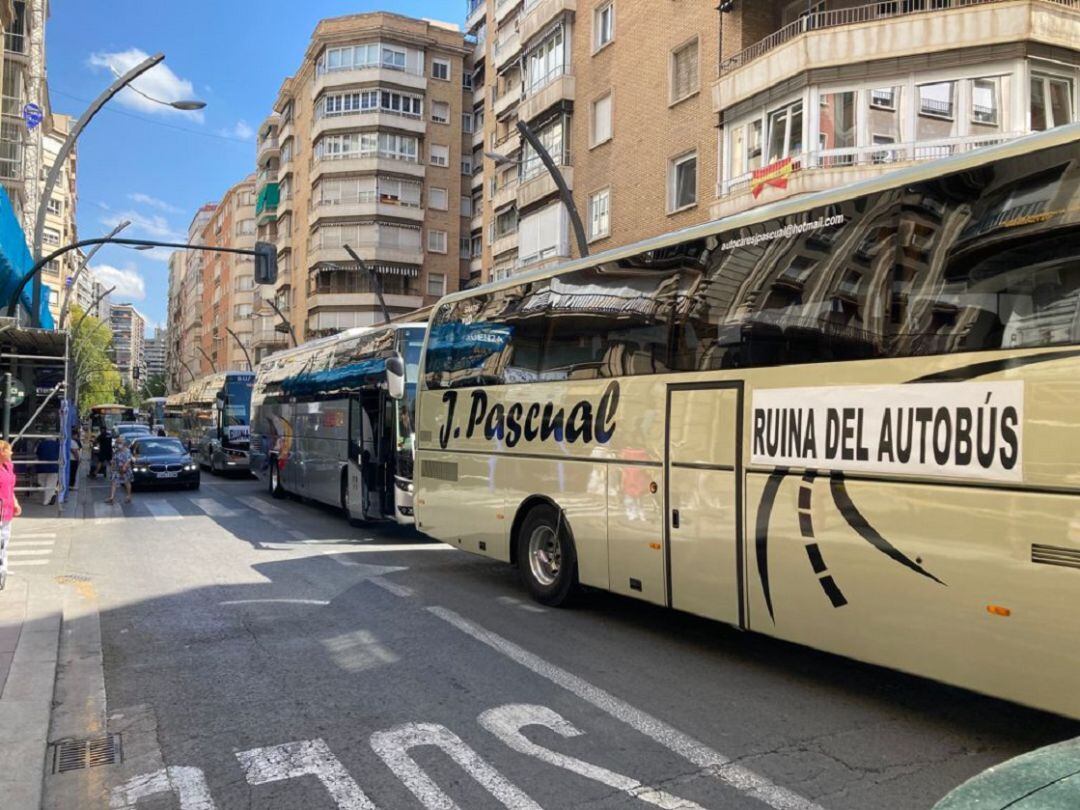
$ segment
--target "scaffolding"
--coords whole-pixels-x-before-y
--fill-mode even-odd
[[[0,318],[0,396],[2,400],[2,438],[12,443],[17,493],[39,492],[47,503],[50,499],[47,490],[52,489],[52,469],[56,470],[56,504],[59,512],[68,495],[70,451],[75,415],[67,395],[67,378],[70,359],[70,337],[68,332],[19,326],[14,319]]]

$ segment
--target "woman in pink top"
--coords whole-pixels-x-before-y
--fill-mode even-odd
[[[12,461],[12,447],[9,442],[0,440],[0,590],[6,586],[7,568],[7,550],[11,533],[11,523],[13,519],[21,514],[22,510],[15,492],[16,477]]]

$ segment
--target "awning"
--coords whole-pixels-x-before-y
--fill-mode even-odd
[[[421,266],[408,264],[372,263],[366,262],[367,266],[378,275],[413,277],[419,277]],[[321,263],[315,266],[315,272],[333,272],[337,271],[362,272],[360,266],[354,262],[344,263]]]

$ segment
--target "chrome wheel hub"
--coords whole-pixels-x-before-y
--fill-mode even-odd
[[[552,586],[557,580],[561,570],[561,546],[554,531],[549,526],[540,526],[533,531],[529,539],[528,554],[531,575],[539,583],[544,586]]]

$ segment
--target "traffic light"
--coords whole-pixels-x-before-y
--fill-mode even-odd
[[[274,284],[277,279],[277,262],[276,258],[277,252],[274,244],[259,241],[255,243],[254,249],[255,257],[255,269],[254,274],[255,282],[259,284]]]

